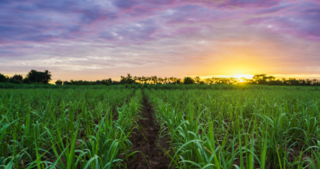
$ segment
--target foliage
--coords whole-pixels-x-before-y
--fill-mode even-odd
[[[231,77],[227,78],[221,77],[211,77],[213,78],[208,78],[204,79],[204,82],[208,84],[236,84],[240,81],[239,80],[238,78]]]
[[[195,83],[200,84],[200,77],[198,76],[197,75],[194,79]]]
[[[234,77],[217,77],[205,78],[202,82],[199,76],[193,78],[189,77],[184,77],[187,79],[185,84],[214,84],[232,84],[232,85],[241,83],[242,84],[248,84],[271,85],[275,85],[298,86],[320,86],[320,82],[316,79],[311,80],[309,79],[299,79],[291,78],[287,79],[283,78],[281,79],[277,79],[273,76],[268,76],[265,74],[255,74],[252,79],[247,79],[243,77],[239,79]],[[138,84],[136,83],[145,84],[150,84],[154,85],[157,84],[161,85],[174,84],[181,84],[181,79],[174,77],[163,77],[165,78],[155,76],[145,77],[146,76],[139,77],[135,76],[133,77],[128,73],[126,77],[122,76],[120,81],[114,81],[110,78],[106,79],[93,81],[79,80],[64,81],[62,85],[76,85],[80,86],[85,85],[108,85],[131,84]],[[28,74],[24,80],[21,75],[16,75],[10,79],[0,73],[0,82],[7,82],[19,84],[24,83],[24,84],[37,83],[41,83],[48,84],[52,77],[51,73],[47,70],[44,72],[39,72],[32,69]],[[58,86],[60,83],[58,81]]]
[[[9,78],[9,82],[12,83],[18,84],[22,83],[23,79],[22,75],[14,75],[13,77]]]
[[[185,77],[184,80],[184,84],[194,84],[195,83],[194,79],[193,79],[190,77]]]
[[[21,75],[14,75],[14,76],[10,78],[10,79],[22,82],[23,80],[23,76]]]
[[[141,108],[142,94],[140,90],[134,92],[132,89],[114,90],[107,90],[103,89],[95,90],[91,89],[83,90],[78,88],[76,89],[61,89],[51,90],[45,89],[29,90],[17,89],[1,90],[0,101],[0,168],[63,168],[67,169],[78,168],[125,168],[125,160],[137,152],[130,151],[131,143],[128,138],[132,131],[137,125],[135,120],[137,119]]]
[[[60,80],[58,80],[54,83],[57,85],[62,85],[63,82]]]
[[[161,129],[158,133],[170,143],[170,148],[164,155],[171,159],[171,168],[227,168],[250,168],[278,168],[283,169],[310,168],[315,169],[320,167],[320,120],[320,91],[318,87],[273,86],[263,85],[229,85],[225,84],[205,85],[193,84],[189,85],[161,84],[146,85],[141,84],[76,86],[70,85],[42,85],[38,84],[22,85],[4,83],[0,85],[9,85],[15,87],[38,88],[40,89],[0,89],[0,168],[127,168],[125,161],[137,152],[131,150],[132,142],[130,136],[133,130],[139,126],[140,113],[142,106],[142,88],[147,99],[153,106],[157,123]]]
[[[259,89],[257,85],[241,90],[186,90],[188,91],[178,90],[171,91],[165,90],[149,90],[145,92],[154,107],[156,119],[161,128],[160,134],[170,142],[170,149],[165,151],[170,152],[171,164],[171,168],[202,168],[206,169],[231,168],[251,169],[258,168],[264,169],[269,168],[289,169],[304,168],[313,168],[315,169],[320,167],[320,141],[319,143],[320,129],[319,115],[320,113],[320,91],[314,91],[305,87],[300,89],[292,87],[273,87],[265,86],[264,90]]]
[[[30,84],[31,82],[29,78],[24,78],[22,82],[25,84]]]
[[[120,84],[131,84],[135,83],[135,81],[130,74],[127,74],[127,77],[121,76]]]
[[[0,73],[0,82],[7,82],[8,80],[7,76],[4,75]]]
[[[34,70],[31,70],[27,75],[26,77],[30,80],[30,82],[34,83],[38,83],[41,82],[45,84],[48,84],[51,79],[52,75],[50,74],[52,73],[47,70],[46,70],[43,72],[38,71]]]

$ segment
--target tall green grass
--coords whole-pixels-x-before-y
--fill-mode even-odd
[[[278,168],[282,169],[287,168],[318,168],[320,164],[319,157],[319,141],[320,132],[319,128],[320,106],[320,92],[306,91],[310,89],[292,90],[278,90],[278,88],[267,90],[261,90],[258,88],[250,88],[250,90],[177,90],[173,91],[161,90],[150,90],[145,92],[155,107],[157,120],[163,129],[160,134],[167,137],[171,148],[170,152],[173,152],[171,166],[179,168],[259,168]]]
[[[309,87],[285,87],[233,85],[134,85],[98,86],[91,87],[77,87],[50,89],[0,89],[0,168],[108,168],[125,168],[129,165],[124,162],[136,153],[131,150],[132,144],[129,137],[134,128],[138,127],[137,120],[140,116],[142,104],[142,88],[155,110],[155,117],[161,128],[160,135],[167,138],[170,145],[170,150],[166,150],[171,160],[170,167],[181,168],[228,168],[259,168],[264,169],[277,168],[281,169],[290,168],[320,168],[320,130],[319,126],[320,110],[320,89]]]
[[[132,143],[127,139],[131,132],[137,125],[135,121],[139,114],[142,104],[142,94],[140,90],[124,89],[116,89],[112,90],[100,89],[88,89],[84,90],[78,89],[32,89],[28,90],[18,89],[12,90],[1,90],[0,101],[0,168],[66,168],[70,169],[81,168],[118,168],[126,166],[124,160],[135,154],[131,150]]]

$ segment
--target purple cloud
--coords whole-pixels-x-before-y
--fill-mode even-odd
[[[247,45],[249,40],[259,39],[261,41],[276,44],[285,48],[299,41],[301,49],[295,53],[303,53],[306,57],[318,53],[316,42],[320,42],[320,2],[316,0],[211,0],[119,0],[106,1],[100,0],[95,1],[85,0],[56,0],[52,1],[34,0],[2,0],[0,6],[0,58],[4,58],[1,71],[10,66],[24,67],[29,69],[32,64],[54,65],[66,68],[67,66],[58,61],[59,59],[71,64],[77,69],[99,68],[136,65],[164,64],[164,58],[173,63],[179,62],[194,63],[197,58],[208,53],[223,55],[223,50],[227,46],[232,49]],[[272,49],[274,53],[263,50],[265,55],[267,53],[282,56],[287,59],[291,57],[302,57],[277,48]],[[311,53],[302,50],[309,45]],[[18,57],[24,64],[13,62]],[[105,62],[104,57],[108,57],[111,64]],[[319,60],[309,59],[315,62],[319,64]],[[143,61],[137,63],[136,58]],[[86,67],[84,63],[92,64]],[[282,60],[273,59],[283,63]]]

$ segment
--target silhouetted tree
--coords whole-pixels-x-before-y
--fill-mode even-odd
[[[252,79],[254,79],[252,80],[259,84],[265,84],[267,80],[266,74],[255,74]]]
[[[8,77],[0,73],[0,82],[7,82],[8,81]]]
[[[175,78],[175,82],[176,84],[180,84],[181,83],[181,79],[179,78],[180,79]]]
[[[30,81],[33,82],[37,83],[41,82],[45,84],[48,84],[51,79],[52,75],[51,76],[51,72],[50,72],[47,70],[46,70],[43,72],[38,71],[34,70],[31,70],[27,75],[26,77],[29,78]]]
[[[30,84],[31,83],[29,79],[29,77],[28,79],[27,77],[23,79],[23,83],[26,84]]]
[[[22,82],[23,80],[23,76],[19,74],[20,75],[15,75],[12,77],[10,78],[13,80]]]
[[[22,83],[23,78],[22,75],[15,75],[9,79],[10,84],[11,83],[13,83],[17,84]]]
[[[63,82],[60,80],[58,80],[54,83],[57,85],[62,85]]]
[[[198,76],[197,75],[194,79],[195,83],[199,84],[200,82],[200,77]]]
[[[193,78],[189,77],[185,77],[184,80],[184,84],[194,84],[194,82],[195,82]]]
[[[146,83],[146,77],[142,76],[141,79],[142,83]]]
[[[153,84],[157,84],[158,78],[157,80],[157,76],[151,76],[151,80],[153,81]]]
[[[101,81],[101,84],[108,85],[112,84],[112,81],[110,77],[109,79],[105,79]]]
[[[164,81],[165,80],[161,77],[158,77],[158,83],[162,84]]]
[[[123,84],[131,84],[135,83],[135,82],[130,74],[127,74],[127,77],[121,76],[121,78],[120,83]]]

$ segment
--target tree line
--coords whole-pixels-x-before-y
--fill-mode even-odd
[[[114,81],[110,78],[99,80],[94,81],[76,80],[66,81],[58,80],[54,83],[57,85],[106,85],[129,84],[240,84],[238,83],[247,84],[272,85],[283,85],[306,86],[320,86],[320,81],[316,79],[300,79],[292,78],[286,79],[287,78],[277,79],[273,76],[265,74],[255,74],[252,79],[248,79],[243,77],[239,79],[234,77],[216,77],[206,78],[202,80],[199,76],[193,77],[186,77],[182,79],[174,77],[163,77],[165,78],[154,76],[147,77],[143,76],[141,77],[135,76],[131,76],[131,74],[127,74],[127,76],[121,76],[120,81]],[[29,84],[33,83],[40,84],[48,84],[52,80],[52,76],[51,72],[47,70],[43,71],[31,70],[24,79],[22,75],[15,75],[11,77],[6,76],[0,73],[0,82],[12,83],[19,84]]]
[[[316,79],[306,79],[286,78],[277,79],[273,76],[269,76],[265,74],[255,74],[252,79],[250,79],[242,78],[243,82],[248,84],[252,84],[271,85],[285,85],[302,86],[312,86],[310,85],[320,86],[320,81]]]
[[[23,84],[21,83],[28,84],[35,83],[44,84],[48,84],[52,79],[51,80],[52,74],[48,70],[42,71],[44,72],[33,70],[31,70],[26,76],[24,79],[23,76],[19,74],[17,74],[11,77],[6,76],[0,73],[0,82],[6,82],[18,84]]]

